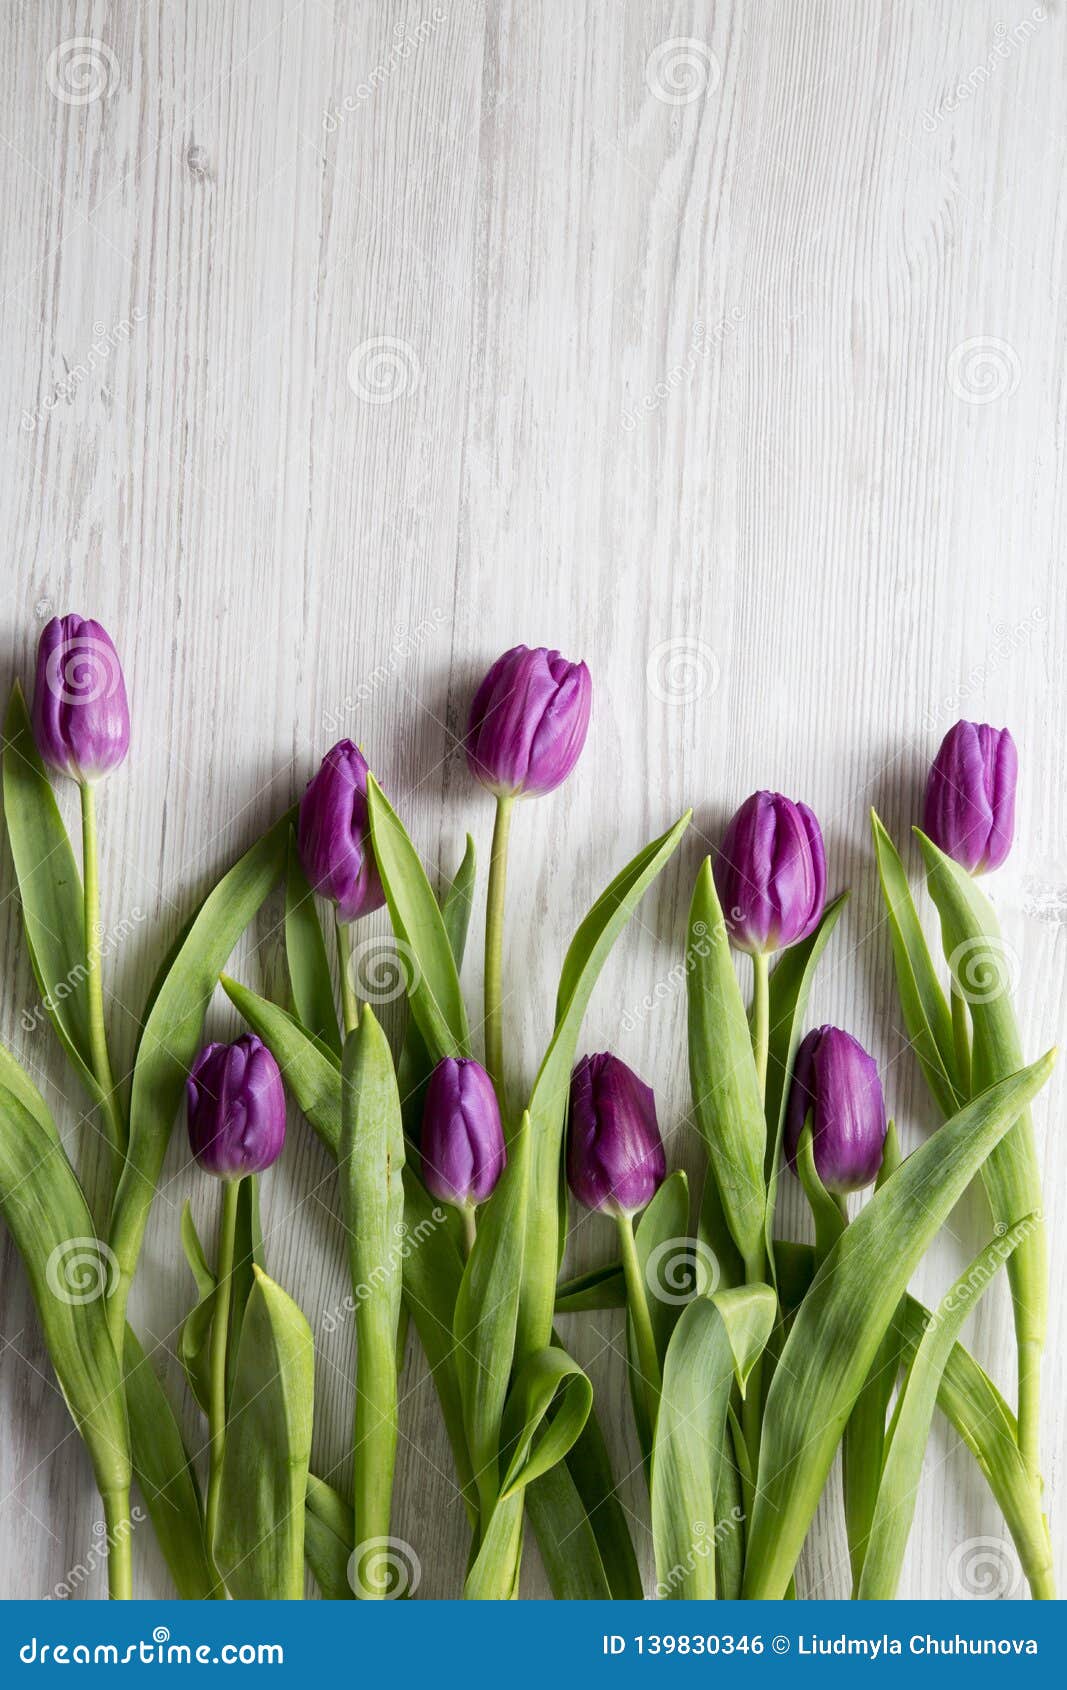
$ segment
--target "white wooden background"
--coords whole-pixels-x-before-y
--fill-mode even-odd
[[[517,817],[508,944],[510,1049],[528,1078],[546,1038],[556,969],[573,924],[612,871],[691,803],[696,825],[605,972],[582,1044],[615,1047],[656,1086],[672,1161],[692,1164],[681,994],[639,1009],[679,957],[694,871],[734,804],[760,784],[806,798],[823,819],[834,885],[854,888],[812,1007],[870,1042],[908,1146],[933,1122],[900,1028],[867,836],[870,802],[904,838],[940,735],[960,714],[1012,725],[1023,765],[1016,851],[995,889],[1023,973],[1017,997],[1031,1055],[1063,1036],[1067,906],[1064,520],[1067,37],[1061,0],[902,0],[879,7],[772,0],[348,3],[323,0],[5,0],[0,10],[4,547],[0,684],[28,674],[42,621],[69,608],[102,619],[125,656],[134,721],[133,752],[102,798],[106,926],[142,912],[109,966],[113,1036],[124,1071],[150,974],[196,894],[292,799],[335,738],[359,739],[431,864],[452,870],[469,826],[486,858],[492,805],[470,782],[456,744],[479,672],[512,642],[549,643],[590,662],[596,701],[585,757],[567,787]],[[96,1542],[90,1472],[51,1380],[21,1267],[5,1236],[0,1321],[0,1593],[46,1596]],[[345,1476],[352,1336],[321,1325],[346,1292],[339,1223],[327,1158],[295,1117],[284,1161],[263,1184],[269,1260],[318,1331],[316,1464]],[[937,1424],[901,1593],[928,1596],[1019,1591],[1003,1526],[971,1459]],[[413,1342],[405,1388],[396,1531],[418,1549],[424,1597],[458,1592],[467,1540],[434,1399]],[[183,1197],[206,1225],[216,1190],[189,1168],[178,1130],[148,1236],[133,1312],[196,1436],[172,1344],[192,1289],[177,1239]],[[44,1084],[70,1143],[93,1137],[49,1032],[21,1025],[36,1000],[3,851],[2,1035]],[[649,1549],[615,1317],[591,1317],[568,1331],[596,1382],[643,1557]],[[1063,1073],[1038,1107],[1056,1288],[1065,1282]],[[1057,1290],[1045,1392],[1045,1462],[1053,1506],[1065,1471],[1065,1336]],[[801,1568],[804,1595],[847,1594],[839,1509],[830,1499]],[[977,1196],[962,1205],[918,1280],[933,1296],[986,1236]],[[1006,1389],[1014,1389],[1008,1298],[998,1285],[967,1334]],[[283,982],[277,905],[267,910],[235,972],[269,988]],[[166,1595],[167,1575],[146,1527],[134,1539],[138,1590]],[[612,1249],[607,1222],[578,1222],[572,1259],[587,1265]],[[480,916],[464,981],[477,1003]],[[531,1548],[524,1589],[546,1592]],[[784,1224],[803,1224],[791,1180]],[[211,1030],[237,1030],[220,1001]]]

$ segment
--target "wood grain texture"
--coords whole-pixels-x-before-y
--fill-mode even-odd
[[[913,0],[878,8],[770,1],[558,0],[408,6],[321,0],[10,0],[0,9],[4,567],[0,675],[28,675],[41,621],[71,608],[102,619],[125,657],[136,726],[130,762],[103,794],[104,925],[143,911],[108,966],[113,1035],[124,1072],[154,965],[200,889],[298,792],[324,750],[344,733],[361,741],[431,864],[450,873],[470,825],[486,861],[492,812],[456,752],[473,683],[492,656],[519,639],[587,657],[595,678],[594,726],[576,778],[516,817],[508,953],[508,1036],[516,1065],[530,1078],[547,1034],[556,969],[577,917],[621,861],[692,803],[697,824],[605,971],[582,1042],[614,1046],[656,1086],[673,1161],[692,1167],[681,995],[668,987],[696,865],[736,801],[760,784],[807,798],[825,823],[834,881],[854,888],[811,1009],[870,1043],[908,1145],[933,1121],[899,1022],[868,842],[868,804],[903,838],[940,734],[960,714],[1012,725],[1023,758],[1017,852],[995,885],[1009,943],[1026,961],[1017,1000],[1032,1055],[1063,1035],[1067,936],[1064,482],[1066,30],[1061,6]],[[45,1596],[93,1546],[96,1506],[87,1465],[55,1390],[18,1260],[4,1238],[0,1303],[0,1594]],[[326,1158],[294,1117],[289,1151],[263,1190],[270,1270],[298,1298],[318,1336],[316,1465],[344,1479],[351,1396],[352,1323],[326,1330],[347,1289],[336,1193]],[[974,1464],[940,1423],[932,1440],[901,1594],[968,1595],[988,1558],[991,1594],[1013,1594],[1014,1557]],[[467,1536],[432,1392],[413,1341],[403,1389],[397,1532],[418,1549],[426,1597],[458,1592]],[[214,1192],[191,1172],[177,1131],[147,1240],[133,1316],[196,1436],[173,1345],[192,1288],[178,1246],[181,1200],[207,1225]],[[6,860],[1,875],[2,1036],[41,1081],[69,1140],[91,1156],[93,1135],[48,1031],[22,1025],[35,997]],[[591,1369],[645,1563],[650,1547],[615,1316],[568,1321],[568,1338]],[[1055,1285],[1065,1281],[1063,1074],[1038,1108]],[[1045,1390],[1045,1461],[1054,1531],[1067,1451],[1065,1335],[1057,1297]],[[830,1491],[802,1565],[802,1595],[848,1594],[839,1498]],[[986,1236],[976,1194],[924,1264],[918,1288],[934,1297]],[[1009,1301],[1001,1285],[979,1307],[968,1340],[1004,1386],[1014,1386]],[[233,971],[271,990],[283,981],[277,904],[251,934]],[[579,1266],[612,1250],[608,1224],[576,1216],[570,1249]],[[169,1592],[161,1559],[144,1529],[133,1545],[140,1592]],[[476,918],[464,983],[477,1002],[481,929]],[[804,1224],[791,1180],[782,1225]],[[221,1000],[209,1023],[216,1035],[236,1026]],[[524,1590],[546,1593],[531,1551]],[[102,1595],[100,1568],[75,1593]]]

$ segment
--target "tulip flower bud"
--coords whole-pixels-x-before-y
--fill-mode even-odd
[[[876,1063],[855,1038],[838,1028],[825,1025],[806,1034],[798,1049],[786,1112],[785,1147],[790,1166],[795,1169],[798,1146],[807,1114],[812,1113],[812,1142],[815,1167],[823,1186],[830,1192],[841,1194],[861,1189],[875,1179],[881,1166],[887,1125],[883,1093]]]
[[[130,735],[129,712],[122,667],[111,639],[99,623],[72,614],[51,619],[42,632],[38,647],[33,710],[33,733],[42,760],[55,771],[80,782],[93,782],[120,765],[128,751]]]
[[[1002,865],[1012,845],[1018,764],[1017,751],[1009,730],[960,720],[945,736],[930,771],[925,797],[924,830],[931,840],[971,874],[979,874]]]
[[[319,769],[306,788],[299,808],[298,843],[300,858],[311,887],[335,903],[338,920],[346,924],[382,906],[386,900],[370,844],[367,799],[368,764],[357,746],[347,739],[339,742],[326,754]]]
[[[280,1071],[272,1054],[256,1035],[242,1034],[233,1044],[211,1043],[202,1049],[186,1082],[189,1142],[194,1157],[205,1171],[224,1179],[235,1179],[267,1170],[281,1153],[285,1140],[286,1102]]]
[[[793,802],[778,793],[758,791],[745,800],[728,825],[715,866],[715,881],[731,941],[737,949],[752,953],[767,953],[791,946],[809,935],[819,922],[825,905],[826,867],[824,843],[818,821],[807,805]]]
[[[591,678],[584,662],[570,663],[556,651],[518,645],[495,661],[476,693],[471,708],[466,743],[469,768],[478,781],[499,796],[539,796],[556,789],[572,771],[582,751],[588,729],[591,701]]]
[[[653,1091],[625,1063],[609,1052],[584,1057],[572,1072],[567,1153],[567,1174],[571,1192],[587,1208],[614,1214],[632,1214],[649,1203],[666,1176],[665,1154],[658,1124]]]
[[[444,1058],[433,1070],[425,1097],[420,1148],[424,1183],[435,1197],[459,1208],[483,1203],[494,1191],[506,1163],[506,1151],[497,1097],[490,1076],[476,1060],[463,1058]]]

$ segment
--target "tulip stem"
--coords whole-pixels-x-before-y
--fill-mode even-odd
[[[132,1599],[132,1563],[131,1540],[132,1531],[129,1506],[129,1487],[102,1493],[108,1549],[108,1593],[110,1599]]]
[[[209,1418],[210,1462],[206,1523],[208,1549],[212,1554],[217,1521],[226,1425],[227,1356],[229,1328],[231,1280],[233,1270],[238,1202],[241,1180],[228,1178],[223,1183],[218,1232],[215,1303],[211,1334]]]
[[[626,1288],[629,1315],[633,1328],[639,1373],[644,1391],[650,1429],[654,1432],[658,1411],[661,1389],[661,1375],[658,1354],[649,1311],[644,1278],[636,1247],[632,1217],[629,1213],[619,1212],[616,1218]]]
[[[476,1209],[473,1203],[463,1204],[460,1210],[463,1226],[464,1254],[469,1258],[475,1243],[477,1232]]]
[[[80,782],[83,856],[83,886],[90,1055],[93,1073],[101,1092],[101,1106],[114,1159],[116,1184],[125,1159],[126,1137],[111,1070],[105,1026],[101,961],[98,850],[94,786],[89,780]]]
[[[761,1098],[765,1098],[768,1060],[769,1032],[769,959],[766,953],[758,951],[753,953],[753,994],[751,1028],[752,1045]]]
[[[335,925],[344,1029],[346,1036],[354,1031],[358,1023],[359,1011],[358,1000],[354,990],[351,978],[351,947],[348,926],[335,916]]]
[[[502,955],[508,844],[514,796],[510,794],[498,795],[489,869],[485,933],[484,976],[484,1031],[486,1066],[503,1105]]]

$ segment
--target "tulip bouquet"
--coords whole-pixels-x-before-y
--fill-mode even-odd
[[[898,850],[876,816],[873,839],[906,1029],[944,1124],[904,1158],[873,1060],[845,1028],[805,1026],[811,983],[845,901],[828,898],[824,837],[810,808],[765,790],[745,800],[695,880],[684,955],[693,1125],[705,1155],[700,1196],[668,1164],[653,1090],[616,1052],[582,1053],[581,1021],[610,948],[686,833],[686,814],[617,873],[581,921],[563,960],[550,1037],[531,1086],[509,1052],[503,955],[509,833],[521,800],[550,795],[577,767],[591,715],[590,671],[550,650],[515,647],[493,664],[472,702],[465,747],[470,772],[496,803],[485,898],[484,1000],[475,1019],[459,985],[477,876],[472,840],[450,884],[436,889],[361,749],[347,739],[329,750],[300,800],[207,893],[165,956],[145,1007],[130,1075],[114,1080],[103,995],[95,784],[126,756],[130,720],[119,658],[102,627],[70,615],[43,634],[31,717],[16,686],[4,731],[3,802],[30,959],[48,1017],[88,1099],[89,1156],[60,1130],[25,1069],[0,1050],[0,1208],[24,1260],[49,1353],[103,1498],[112,1596],[131,1595],[130,1489],[137,1484],[182,1597],[301,1597],[307,1566],[324,1598],[378,1600],[405,1593],[391,1509],[405,1346],[413,1326],[429,1366],[471,1531],[461,1590],[468,1599],[517,1597],[528,1527],[557,1597],[627,1599],[645,1594],[592,1383],[561,1334],[590,1310],[624,1310],[634,1434],[641,1457],[659,1597],[791,1596],[796,1562],[840,1445],[854,1598],[895,1595],[934,1412],[939,1407],[972,1452],[1004,1514],[1035,1598],[1054,1594],[1038,1450],[1038,1393],[1048,1291],[1040,1186],[1029,1108],[1050,1071],[1052,1056],[1024,1065],[994,913],[975,878],[1002,863],[1012,840],[1016,757],[1010,734],[961,722],[946,738],[932,769],[919,843],[940,924],[944,969],[933,960]],[[311,1471],[315,1357],[307,1319],[265,1267],[258,1183],[285,1148],[287,1092],[335,1161],[355,1324],[350,1486]],[[192,1162],[219,1182],[217,1238],[206,1248],[186,1207],[180,1234],[197,1293],[177,1343],[203,1432],[196,1449],[127,1319],[127,1304],[168,1142],[184,1094]],[[991,1239],[933,1311],[909,1295],[910,1278],[959,1197],[980,1174],[992,1212]],[[405,970],[409,1021],[395,1046],[360,997],[353,924],[384,905]],[[960,1342],[963,1322],[1002,1264],[1010,1280],[1019,1362],[1014,1409]],[[223,972],[239,937],[281,885],[289,992],[277,1003]],[[601,1266],[574,1279],[562,1272],[572,1214],[574,1204],[611,1222],[615,1242]],[[813,1244],[776,1236],[781,1164],[798,1178],[811,1211]],[[202,1044],[204,1016],[219,981],[249,1029],[231,1044]],[[48,771],[75,779],[81,793],[81,872],[54,797]]]

